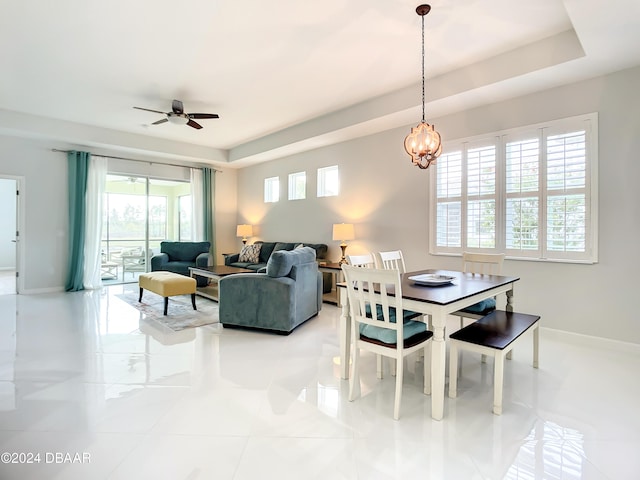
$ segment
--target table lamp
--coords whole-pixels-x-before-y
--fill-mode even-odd
[[[354,224],[340,223],[342,224],[333,224],[333,240],[342,242],[340,246],[342,250],[342,257],[339,262],[340,266],[341,265],[347,262],[346,259],[345,254],[347,246],[346,240],[354,240]]]
[[[243,244],[247,244],[247,237],[251,236],[253,235],[252,226],[253,225],[244,224],[240,224],[242,225],[237,225],[237,234],[236,232],[237,237],[242,237],[242,240]]]

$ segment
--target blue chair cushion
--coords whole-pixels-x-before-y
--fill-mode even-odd
[[[470,306],[461,310],[465,312],[477,314],[483,314],[488,313],[496,309],[496,302],[495,298],[489,298]]]
[[[360,324],[359,329],[362,336],[387,344],[396,344],[396,332],[387,328],[372,326],[373,325]],[[411,320],[408,318],[415,318],[423,314],[406,310],[403,310],[404,323],[403,330],[403,338],[405,341],[414,336],[427,331],[427,326],[424,322]],[[391,307],[389,313],[391,323],[396,323],[396,309]],[[382,321],[383,317],[382,309],[381,305],[376,305],[377,314],[377,318]],[[366,305],[366,314],[371,319],[371,312],[370,305]]]

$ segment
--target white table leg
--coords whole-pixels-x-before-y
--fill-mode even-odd
[[[533,364],[534,368],[538,368],[539,366],[538,357],[539,359],[539,327],[537,324],[534,328],[533,333]]]
[[[341,378],[345,379],[349,379],[350,348],[351,340],[351,330],[349,309],[346,292],[342,292],[345,294],[340,295],[341,311],[339,326],[340,346],[340,364]]]
[[[443,311],[439,311],[432,316],[434,334],[432,342],[431,362],[432,376],[432,418],[440,421],[443,417],[444,404],[445,382],[446,349],[445,338],[444,338],[446,322],[446,315]]]

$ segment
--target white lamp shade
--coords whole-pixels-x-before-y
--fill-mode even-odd
[[[339,224],[333,224],[333,241],[339,241],[352,240],[355,238],[354,233],[354,224],[343,223]]]
[[[242,225],[237,225],[237,234],[236,232],[237,237],[248,237],[253,235],[252,226],[253,225],[244,224],[240,224]]]

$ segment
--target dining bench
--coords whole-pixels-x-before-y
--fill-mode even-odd
[[[450,352],[449,387],[449,397],[454,399],[457,395],[458,351],[462,349],[494,357],[494,396],[493,413],[501,416],[502,410],[504,359],[527,332],[533,332],[533,367],[538,369],[539,322],[540,316],[500,310],[494,310],[493,312],[458,330],[449,336]]]

